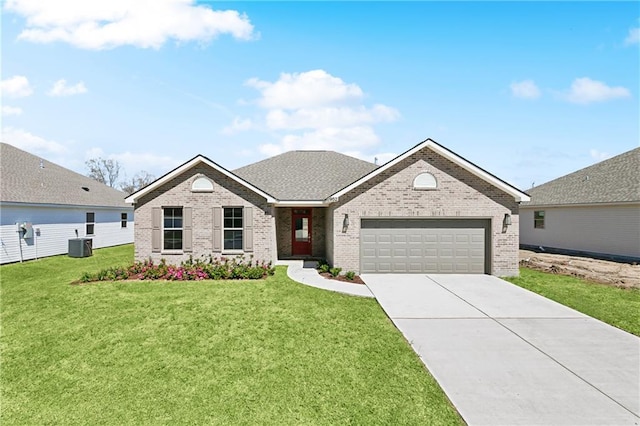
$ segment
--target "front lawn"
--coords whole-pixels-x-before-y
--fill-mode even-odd
[[[520,277],[513,277],[507,278],[508,281],[588,315],[640,337],[640,289],[626,289],[613,287],[608,285],[593,283],[569,276],[551,274],[525,268],[520,268]]]
[[[133,256],[132,246],[96,250],[90,258],[56,257],[0,267],[1,290],[0,394],[0,424],[296,424],[464,424],[411,348],[374,300],[347,296],[304,286],[288,280],[284,267],[278,267],[275,276],[259,281],[115,282],[69,285],[83,273],[131,263]]]

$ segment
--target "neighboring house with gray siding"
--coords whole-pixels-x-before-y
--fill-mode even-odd
[[[0,264],[8,263],[68,253],[69,239],[79,238],[91,238],[93,248],[98,248],[133,243],[134,231],[133,207],[124,201],[126,194],[94,180],[57,165],[5,143],[0,143]]]
[[[543,249],[602,257],[609,257],[640,261],[640,147],[632,150],[528,190],[531,200],[522,204],[520,208],[520,238],[523,248]]]
[[[128,197],[126,201],[135,204],[135,243],[136,259],[164,259],[170,263],[178,263],[191,257],[228,257],[242,255],[268,261],[296,258],[324,258],[345,271],[391,273],[485,273],[497,275],[518,275],[518,203],[529,199],[526,194],[428,138],[384,165],[380,166],[334,152],[324,151],[292,151],[231,171],[200,154]]]

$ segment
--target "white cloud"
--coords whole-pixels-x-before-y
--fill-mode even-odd
[[[166,171],[171,170],[180,164],[181,160],[175,157],[158,155],[154,153],[146,152],[137,152],[135,153],[128,151],[121,153],[108,155],[108,158],[116,160],[122,165],[125,170],[132,171],[129,175],[133,175],[141,170],[145,170],[153,174],[157,175],[166,173]]]
[[[300,149],[316,149],[340,151],[363,158],[372,156],[365,154],[378,144],[380,140],[373,127],[377,123],[392,122],[400,118],[400,113],[394,108],[380,104],[369,106],[363,103],[364,92],[357,84],[347,83],[323,70],[314,70],[306,72],[281,74],[278,80],[274,82],[261,81],[255,78],[247,81],[247,85],[258,90],[262,96],[253,102],[265,110],[264,123],[267,130],[280,136],[280,142],[259,145],[260,152],[266,155],[275,155],[289,150]]]
[[[600,151],[595,149],[591,149],[590,152],[591,157],[598,162],[611,158],[611,156],[609,153],[603,152]]]
[[[253,123],[251,119],[243,119],[239,117],[235,117],[231,124],[227,126],[222,129],[221,133],[229,135],[244,131],[251,129],[253,127]]]
[[[514,97],[525,99],[535,99],[539,98],[541,94],[539,89],[533,80],[525,80],[520,82],[515,82],[510,85],[511,92]]]
[[[623,98],[630,97],[630,93],[628,89],[620,86],[615,87],[611,87],[602,82],[593,80],[587,77],[575,79],[572,84],[570,90],[566,93],[565,98],[569,102],[581,104],[587,104],[597,102],[601,102],[619,98]]]
[[[253,26],[247,16],[234,10],[217,11],[212,9],[207,5],[196,5],[194,0],[166,0],[144,1],[118,0],[101,1],[69,0],[46,1],[38,0],[8,0],[5,4],[5,10],[23,16],[26,20],[26,28],[19,34],[18,39],[40,43],[65,42],[79,48],[96,50],[109,49],[124,45],[131,45],[142,48],[159,48],[170,39],[180,42],[198,41],[207,42],[221,34],[229,34],[238,39],[248,40],[256,37]]]
[[[382,105],[374,105],[373,109],[364,106],[352,107],[332,107],[310,108],[302,108],[290,113],[281,109],[276,109],[269,111],[266,117],[267,126],[272,129],[303,129],[307,128],[316,129],[328,127],[346,127],[365,123],[388,122],[396,120],[399,116],[398,110]]]
[[[21,115],[23,112],[22,108],[3,105],[1,110],[2,116],[19,115]]]
[[[282,73],[277,81],[272,83],[254,78],[248,80],[245,84],[260,91],[262,96],[258,101],[259,105],[265,108],[282,109],[295,109],[331,105],[361,98],[364,94],[357,84],[346,84],[342,79],[333,76],[323,70],[313,70],[308,72],[296,73]]]
[[[2,96],[5,96],[13,98],[17,98],[29,96],[34,92],[30,85],[27,77],[18,75],[1,81],[0,85]]]
[[[3,127],[2,132],[2,141],[31,153],[43,155],[55,154],[60,155],[68,152],[67,147],[57,142],[42,138],[24,130],[11,127]]]
[[[284,136],[279,144],[265,144],[259,146],[260,152],[267,155],[273,155],[292,150],[329,150],[343,152],[348,152],[355,156],[362,158],[364,155],[360,150],[371,148],[379,143],[379,138],[372,128],[367,126],[357,126],[359,127],[341,128],[324,128],[300,134],[288,134]]]
[[[638,44],[640,43],[640,28],[630,28],[627,36],[624,41],[624,44],[628,46]]]
[[[88,91],[86,87],[82,81],[74,85],[67,85],[66,79],[61,79],[56,81],[53,86],[47,94],[50,96],[68,96],[86,93]]]

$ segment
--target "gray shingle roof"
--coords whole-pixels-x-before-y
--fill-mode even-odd
[[[114,207],[132,207],[123,201],[127,194],[55,164],[5,143],[0,143],[0,202],[11,202],[51,204]]]
[[[532,197],[530,202],[522,203],[523,206],[607,203],[640,202],[640,147],[612,158],[582,169],[526,191]]]
[[[280,200],[323,200],[378,167],[374,164],[332,151],[290,151],[240,168],[232,172],[238,176]]]

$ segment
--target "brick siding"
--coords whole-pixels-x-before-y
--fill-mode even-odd
[[[232,257],[237,254],[213,253],[213,207],[253,207],[253,251],[246,253],[247,257],[252,254],[255,260],[273,260],[274,244],[272,244],[273,208],[267,204],[264,198],[219,172],[203,164],[199,164],[188,170],[141,198],[135,207],[135,260],[153,259],[155,263],[164,258],[169,264],[178,264],[191,256],[195,259],[210,255]],[[166,206],[181,207],[192,207],[193,253],[153,253],[151,244],[152,232],[152,208]],[[204,175],[214,182],[213,192],[191,192],[191,186],[194,180]]]
[[[395,217],[438,218],[482,218],[491,219],[491,274],[499,276],[518,275],[518,247],[519,241],[518,204],[514,198],[429,149],[425,148],[371,179],[343,196],[327,213],[333,212],[333,229],[331,246],[327,248],[329,258],[335,265],[347,270],[359,271],[360,261],[360,218]],[[413,179],[422,172],[428,172],[436,177],[438,185],[436,190],[413,190]],[[350,224],[347,232],[342,232],[344,214],[349,214]],[[503,220],[506,213],[511,214],[512,224],[503,230]]]

